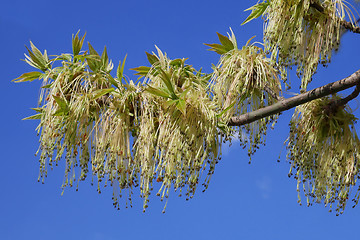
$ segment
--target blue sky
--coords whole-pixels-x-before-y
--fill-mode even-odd
[[[33,113],[30,107],[36,107],[40,82],[16,84],[9,81],[32,69],[21,60],[30,40],[41,50],[47,49],[49,54],[59,54],[71,51],[71,35],[79,30],[88,34],[86,38],[100,53],[106,44],[110,58],[116,63],[128,54],[126,65],[127,69],[147,64],[145,52],[155,51],[155,44],[172,58],[190,58],[187,62],[210,73],[212,63],[216,64],[218,60],[217,54],[207,51],[203,43],[217,43],[216,31],[225,34],[231,26],[241,46],[255,34],[257,42],[262,40],[262,23],[260,19],[240,27],[247,15],[243,11],[257,1],[200,1],[162,1],[158,0],[110,1],[38,1],[13,0],[0,2],[0,41],[1,51],[0,64],[2,113],[1,118],[1,156],[0,239],[8,240],[27,239],[85,239],[89,240],[140,239],[332,239],[357,237],[359,206],[353,209],[350,204],[343,215],[337,217],[322,205],[316,205],[311,207],[301,206],[297,203],[296,181],[287,177],[289,165],[286,161],[284,142],[288,133],[288,124],[292,111],[282,114],[274,130],[268,134],[267,144],[256,153],[249,166],[247,153],[234,142],[231,147],[225,147],[223,157],[217,166],[209,187],[204,194],[200,190],[190,202],[171,193],[166,213],[162,214],[163,204],[156,196],[152,196],[146,213],[142,213],[142,200],[134,197],[134,208],[117,211],[112,207],[112,188],[107,188],[99,195],[89,179],[80,183],[79,192],[67,188],[61,197],[64,165],[59,166],[49,173],[44,185],[38,182],[38,158],[34,156],[38,146],[38,138],[35,132],[37,121],[20,121]],[[348,76],[359,69],[360,35],[347,33],[344,37],[339,51],[328,68],[320,68],[309,88],[313,88]],[[134,79],[132,71],[127,70],[125,74]],[[354,100],[353,107],[359,107],[359,100]],[[282,148],[281,163],[276,162]],[[295,84],[298,80],[292,76],[292,80]],[[355,113],[359,118],[359,109]]]

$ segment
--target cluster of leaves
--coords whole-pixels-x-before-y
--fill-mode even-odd
[[[313,75],[316,71],[319,63],[326,65],[331,59],[332,51],[338,48],[340,41],[341,26],[340,24],[343,19],[348,18],[354,25],[356,21],[345,1],[339,0],[266,0],[248,9],[253,11],[245,22],[247,22],[262,15],[265,19],[264,40],[265,50],[271,53],[272,59],[282,66],[287,67],[297,65],[297,73],[302,79],[301,88],[305,90]]]
[[[356,183],[357,178],[360,178],[359,170],[360,168],[360,142],[354,128],[355,118],[348,106],[335,104],[341,98],[335,94],[331,97],[326,97],[301,105],[297,107],[290,123],[290,135],[288,139],[288,147],[289,151],[288,158],[291,164],[290,176],[293,171],[298,183],[299,201],[300,203],[300,185],[302,185],[309,206],[313,202],[323,202],[331,207],[333,203],[337,203],[337,212],[341,212],[344,210],[352,188]],[[357,204],[360,195],[359,188],[353,201]]]
[[[280,97],[281,86],[278,68],[266,56],[263,50],[253,44],[249,45],[252,38],[240,49],[237,48],[237,43],[234,34],[232,33],[228,37],[218,34],[221,44],[205,44],[211,47],[211,50],[221,54],[221,58],[213,73],[211,82],[214,100],[221,112],[220,116],[223,122],[228,122],[232,116],[239,115],[256,110],[268,105],[275,103]],[[241,137],[240,141],[243,146],[248,145],[248,152],[250,157],[260,145],[265,143],[265,136],[269,123],[274,123],[279,115],[274,115],[241,127],[239,136],[243,136],[246,132],[248,137]]]

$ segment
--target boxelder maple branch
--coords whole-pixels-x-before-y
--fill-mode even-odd
[[[348,77],[332,83],[323,86],[287,99],[284,99],[272,105],[238,116],[232,117],[228,123],[229,126],[239,126],[250,123],[263,118],[279,113],[297,106],[316,99],[333,94],[338,92],[352,87],[356,85],[360,85],[360,69]]]

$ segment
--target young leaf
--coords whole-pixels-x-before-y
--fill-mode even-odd
[[[109,82],[117,88],[120,89],[118,84],[116,80],[112,77],[110,73],[107,73],[108,78]]]
[[[44,112],[44,108],[31,108],[31,109],[36,111],[36,112],[40,113]]]
[[[177,109],[181,111],[183,115],[186,115],[186,102],[182,99],[178,99],[177,103],[176,104]]]
[[[223,45],[219,44],[203,44],[210,47],[211,48],[207,50],[212,51],[213,51],[221,55],[222,55],[228,52]]]
[[[173,59],[175,60],[171,60],[169,64],[172,66],[179,67],[181,67],[184,63],[186,59]]]
[[[152,68],[145,66],[141,66],[136,68],[132,68],[129,70],[133,70],[138,72],[133,75],[135,75],[146,76],[150,70]]]
[[[62,112],[67,112],[69,111],[69,107],[66,101],[66,100],[63,99],[54,95],[53,96],[53,97],[56,102],[60,108],[60,110],[64,111]]]
[[[268,6],[269,6],[270,2],[267,0],[265,1],[257,4],[245,10],[246,11],[252,10],[252,12],[251,13],[241,25],[243,25],[256,18],[260,17],[265,11]]]
[[[39,113],[34,115],[21,119],[24,120],[30,120],[41,119],[41,118],[43,114],[44,113]]]
[[[219,33],[217,33],[219,39],[221,43],[224,47],[225,50],[229,51],[234,49],[234,45],[233,44],[228,37],[223,35]]]
[[[178,99],[174,90],[174,88],[171,82],[170,78],[166,72],[165,73],[162,69],[158,69],[160,70],[161,78],[161,79],[164,83],[167,89],[171,95],[172,99]]]
[[[46,49],[44,52],[44,56],[36,47],[30,40],[31,50],[26,46],[25,46],[30,56],[25,55],[27,59],[24,60],[30,65],[43,71],[44,72],[48,69],[49,65],[49,60],[46,53]]]
[[[73,35],[72,40],[73,55],[75,56],[79,54],[82,48],[83,44],[86,34],[86,32],[81,39],[80,41],[79,36],[79,34],[80,30],[76,33],[75,38]]]
[[[52,84],[53,83],[49,84],[48,84],[41,87],[42,88],[51,88]]]
[[[92,55],[99,56],[99,55],[96,50],[92,47],[92,45],[88,42],[89,51],[90,55]]]
[[[165,108],[168,108],[172,106],[177,104],[178,100],[174,100],[170,99],[164,103]]]
[[[95,90],[93,93],[92,91],[92,95],[91,100],[95,100],[115,90],[114,88],[110,88],[106,89],[101,89]]]
[[[101,62],[101,66],[102,68],[106,68],[106,67],[108,64],[108,56],[106,47],[105,45],[101,58],[100,57]]]
[[[67,115],[68,111],[66,111],[63,109],[59,109],[52,115],[55,116],[63,116]]]
[[[119,65],[117,69],[117,77],[119,81],[121,81],[123,77],[124,68],[127,56],[127,54],[126,54],[123,60],[122,65],[120,60],[119,62]]]
[[[214,51],[219,54],[222,55],[234,49],[235,48],[234,44],[228,37],[223,35],[219,33],[217,33],[219,39],[221,44],[204,44],[212,48],[208,49],[211,51]]]
[[[90,57],[89,56],[89,55],[86,57],[88,65],[91,70],[95,72],[99,70],[101,66],[101,60],[99,55],[89,42],[88,42]]]
[[[145,52],[147,56],[147,58],[150,64],[153,65],[157,62],[159,61],[159,60],[156,55],[148,53],[149,52]]]
[[[62,54],[55,59],[57,60],[64,60],[70,62],[72,61],[72,55],[70,54]]]
[[[23,82],[30,81],[30,82],[36,79],[39,79],[42,74],[43,73],[39,72],[34,71],[36,72],[31,72],[25,73],[20,76],[17,78],[12,80],[12,81],[17,83],[18,82]]]
[[[171,98],[171,97],[166,91],[155,88],[148,85],[146,89],[144,90],[154,95],[161,97],[167,98]]]

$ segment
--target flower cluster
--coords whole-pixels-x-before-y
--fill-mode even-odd
[[[290,135],[288,139],[288,147],[289,151],[288,158],[291,164],[290,175],[294,174],[298,182],[298,193],[301,185],[310,206],[310,200],[317,202],[324,201],[325,205],[329,205],[330,209],[333,203],[337,202],[337,211],[340,212],[344,210],[348,198],[353,185],[360,176],[359,172],[360,166],[360,153],[358,150],[360,146],[360,142],[354,128],[354,123],[356,119],[347,106],[340,105],[336,104],[340,97],[336,95],[315,100],[297,107],[290,124]],[[359,190],[353,201],[357,203],[359,195]]]

